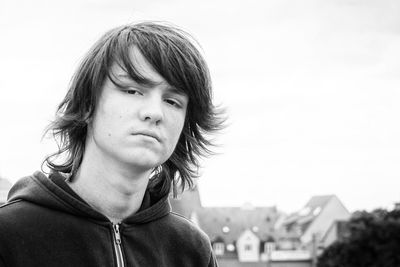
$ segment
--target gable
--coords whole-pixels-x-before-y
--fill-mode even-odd
[[[338,198],[335,195],[324,207],[318,217],[314,219],[312,223],[306,230],[301,238],[303,243],[307,243],[311,241],[313,235],[320,239],[324,236],[333,223],[337,220],[348,220],[351,215]]]
[[[237,241],[238,245],[242,243],[259,243],[260,241],[260,240],[253,232],[248,229],[247,229],[238,237]]]

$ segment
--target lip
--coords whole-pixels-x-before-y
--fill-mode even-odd
[[[159,142],[161,142],[161,138],[156,132],[148,130],[142,130],[140,131],[136,131],[131,135],[142,135],[154,138],[155,139]]]

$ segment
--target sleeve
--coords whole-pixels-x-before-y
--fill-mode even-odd
[[[209,262],[208,267],[218,267],[218,265],[215,255],[213,251],[211,251],[210,259]]]

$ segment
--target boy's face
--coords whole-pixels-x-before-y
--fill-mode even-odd
[[[130,79],[129,75],[115,63],[112,69],[112,73],[126,88],[119,88],[107,78],[104,83],[98,103],[88,133],[87,145],[96,151],[96,155],[102,160],[110,160],[141,171],[150,170],[166,161],[172,154],[178,141],[183,128],[189,98],[184,93],[180,93],[170,86],[150,65],[135,46],[131,51],[131,59],[142,75],[153,82],[154,86],[141,85]]]

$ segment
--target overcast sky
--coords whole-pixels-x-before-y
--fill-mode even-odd
[[[54,1],[3,0],[0,4],[0,123],[0,175],[14,182],[20,177],[39,169],[44,156],[56,149],[51,139],[41,141],[43,130],[53,117],[57,105],[64,96],[70,79],[79,61],[91,45],[107,30],[118,25],[139,20],[166,20],[182,27],[199,39],[212,74],[215,92],[215,102],[227,107],[230,125],[220,137],[220,155],[205,160],[199,184],[204,206],[237,206],[248,202],[254,205],[268,206],[275,205],[283,211],[292,212],[302,207],[313,195],[336,194],[350,211],[382,207],[391,208],[394,202],[400,201],[400,0],[303,0],[283,0],[163,1],[82,0]]]

